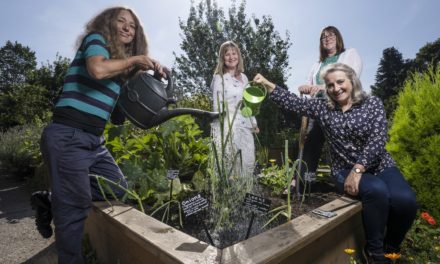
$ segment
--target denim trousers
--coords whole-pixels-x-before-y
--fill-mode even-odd
[[[43,130],[40,146],[44,160],[49,169],[51,181],[51,200],[52,212],[55,228],[55,237],[59,263],[84,263],[81,247],[85,220],[88,215],[92,200],[99,200],[103,199],[95,178],[89,176],[89,174],[96,174],[118,183],[125,187],[127,186],[124,176],[105,146],[103,137],[95,135],[73,127],[55,123],[51,123]],[[113,188],[116,196],[122,196],[123,192],[117,188]]]
[[[375,175],[368,173],[363,173],[359,185],[359,192],[358,197],[362,203],[362,213],[363,225],[366,241],[366,247],[369,252],[377,254],[384,254],[384,246],[399,250],[400,245],[413,222],[415,218],[418,207],[415,194],[397,167],[390,167]],[[343,192],[345,179],[351,170],[344,170],[335,174],[338,191]]]

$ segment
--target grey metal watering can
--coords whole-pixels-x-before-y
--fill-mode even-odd
[[[147,72],[141,72],[131,79],[123,86],[120,97],[118,101],[120,108],[125,115],[132,123],[140,128],[147,129],[160,124],[174,117],[186,114],[190,114],[199,117],[204,117],[210,120],[217,118],[220,114],[217,112],[210,112],[197,109],[187,108],[168,109],[168,105],[177,103],[174,99],[168,97],[167,91],[171,91],[173,84],[171,74],[167,73],[167,83],[157,79],[152,75]]]

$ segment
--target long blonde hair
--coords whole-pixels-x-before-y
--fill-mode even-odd
[[[352,98],[352,105],[356,105],[362,103],[368,96],[362,89],[362,85],[354,70],[349,66],[345,64],[341,63],[335,63],[327,66],[322,70],[321,78],[325,81],[328,74],[338,71],[344,72],[346,76],[350,81],[352,85],[351,100]],[[328,93],[328,89],[326,89],[328,97],[328,105],[331,110],[335,109],[337,103]]]
[[[235,71],[235,76],[241,75],[239,74],[243,72],[244,72],[243,60],[240,49],[239,48],[237,44],[232,41],[227,41],[222,44],[221,45],[218,54],[218,61],[214,74],[218,74],[222,76],[227,72],[226,66],[225,64],[224,57],[227,51],[232,48],[233,49],[237,52],[239,61],[237,67]]]
[[[113,59],[122,59],[136,55],[148,55],[148,42],[141,23],[134,11],[126,7],[122,7],[113,7],[106,9],[94,17],[86,24],[85,31],[78,39],[78,46],[81,45],[84,37],[90,33],[95,32],[102,34],[107,42],[107,47],[110,52],[110,57]],[[116,24],[119,13],[124,10],[130,12],[135,22],[135,35],[132,42],[126,45],[121,42],[118,37],[117,27]]]

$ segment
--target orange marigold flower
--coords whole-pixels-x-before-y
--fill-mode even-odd
[[[356,251],[354,249],[348,248],[344,250],[345,253],[349,255],[351,255]]]
[[[399,253],[387,253],[389,254],[385,254],[385,257],[389,259],[394,261],[395,260],[399,259],[401,256],[401,254]]]
[[[426,220],[427,220],[432,217],[429,213],[425,212],[424,211],[421,215],[422,218]]]
[[[427,222],[431,225],[436,225],[436,222],[434,218],[432,217],[428,219],[427,218]]]

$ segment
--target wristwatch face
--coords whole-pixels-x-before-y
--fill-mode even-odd
[[[354,168],[355,173],[361,173],[361,169],[359,168]]]

